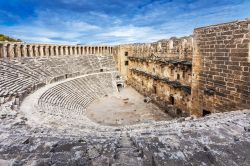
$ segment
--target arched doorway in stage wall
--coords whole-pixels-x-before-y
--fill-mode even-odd
[[[172,94],[171,96],[170,94],[169,101],[173,106],[175,104],[175,100]]]

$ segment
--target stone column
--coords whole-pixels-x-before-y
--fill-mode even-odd
[[[49,57],[50,55],[50,49],[49,45],[47,45],[45,46],[46,50],[45,48],[46,52],[46,56]]]
[[[27,56],[26,51],[26,45],[23,45],[22,43],[21,48],[21,57],[26,57]]]
[[[30,45],[29,46],[27,51],[29,51],[29,56],[32,57],[33,57],[33,48],[32,47],[34,46]]]
[[[33,57],[34,55],[33,45],[30,45],[29,49],[30,51],[30,56]]]
[[[18,57],[21,57],[21,44],[18,45],[18,51],[17,49],[18,53]]]
[[[74,46],[74,51],[75,49],[74,55],[77,55],[77,47]]]
[[[20,57],[20,45],[14,44],[14,57]]]
[[[3,48],[4,48],[2,43],[1,45],[0,43],[0,58],[3,58],[4,57]]]
[[[2,47],[2,57],[5,58],[7,57],[7,49],[6,45],[3,44]]]
[[[64,55],[67,56],[68,54],[68,47],[66,46],[64,46]]]
[[[8,44],[7,49],[8,53],[8,57],[11,59],[14,58],[14,46],[12,44]]]
[[[95,54],[98,54],[98,48],[99,47],[95,46]]]
[[[64,56],[64,46],[59,46],[58,50],[59,54],[59,56]]]
[[[76,54],[81,55],[81,47],[77,46],[77,47],[78,52],[77,50],[78,53]]]
[[[35,45],[35,55],[38,57],[39,56],[38,45]]]
[[[68,56],[69,54],[69,46],[65,46],[65,55]]]

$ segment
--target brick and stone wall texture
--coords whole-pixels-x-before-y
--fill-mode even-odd
[[[194,30],[195,45],[193,58],[192,89],[192,113],[198,115],[202,115],[203,111],[204,110],[212,112],[220,112],[236,110],[246,108],[250,108],[250,20],[246,20],[244,21],[238,21],[206,27],[198,28]]]

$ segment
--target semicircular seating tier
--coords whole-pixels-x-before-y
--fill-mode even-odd
[[[84,118],[84,114],[86,109],[91,102],[99,98],[107,95],[117,91],[116,83],[117,72],[103,72],[105,73],[92,74],[64,82],[52,87],[47,90],[39,97],[38,102],[38,107],[39,111],[52,115],[64,117],[74,119]]]
[[[5,104],[12,107],[18,107],[23,98],[33,91],[47,84],[65,79],[87,74],[94,73],[109,71],[116,71],[115,63],[112,56],[108,55],[103,56],[101,55],[85,55],[83,56],[75,56],[53,57],[25,57],[8,60],[9,59],[0,59],[0,103],[1,109],[4,109],[3,106]]]

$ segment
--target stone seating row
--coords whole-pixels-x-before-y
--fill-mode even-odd
[[[55,86],[49,89],[41,95],[38,101],[38,105],[40,112],[44,112],[58,116],[63,116],[75,118],[79,118],[79,115],[84,115],[86,109],[90,103],[99,98],[109,94],[117,90],[117,89],[114,83],[116,74],[112,73],[103,73],[88,75],[68,81]]]
[[[4,59],[0,60],[0,99],[1,97],[0,105],[8,101],[8,99],[13,98],[10,96],[26,96],[22,94],[29,94],[31,89],[33,90],[46,84],[76,76],[97,72],[100,72],[101,66],[105,66],[105,71],[111,71],[116,69],[113,64],[114,62],[111,55],[106,56],[94,55],[87,55],[85,56],[76,56],[54,57],[37,57],[17,58],[12,60],[8,60]],[[108,66],[105,64],[110,61]],[[102,65],[103,62],[105,65]]]

